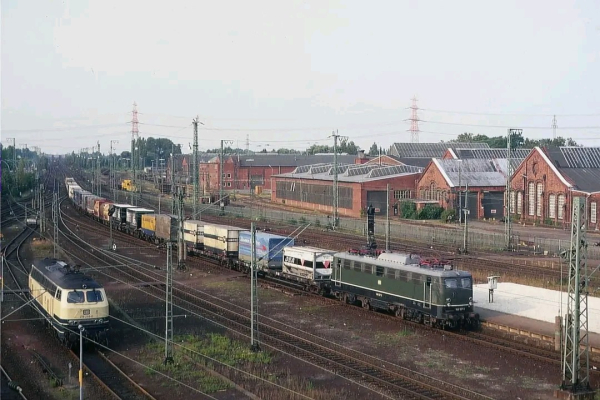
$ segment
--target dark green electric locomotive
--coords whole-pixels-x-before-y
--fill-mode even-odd
[[[461,327],[473,329],[479,326],[479,315],[473,312],[473,281],[470,272],[455,270],[449,263],[424,261],[418,255],[395,253],[383,253],[376,257],[346,253],[337,253],[334,257],[332,280],[331,284],[332,292],[335,296],[350,303],[359,303],[365,308],[389,311],[402,318],[441,328],[446,327],[454,328]]]

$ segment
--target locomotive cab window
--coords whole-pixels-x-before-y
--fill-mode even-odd
[[[99,302],[103,301],[103,297],[101,292],[97,290],[86,291],[86,301],[90,303]]]
[[[56,299],[61,300],[62,292],[62,290],[61,289],[57,289],[55,296]]]
[[[464,288],[470,289],[472,287],[472,283],[470,278],[462,278],[461,281],[461,286]]]
[[[376,276],[380,276],[380,277],[384,275],[384,268],[379,266],[376,266]]]
[[[68,293],[67,302],[70,303],[83,303],[84,301],[84,293],[81,291],[72,291]]]
[[[458,287],[457,284],[458,283],[456,279],[447,279],[443,282],[445,282],[445,286],[448,288],[456,288]]]

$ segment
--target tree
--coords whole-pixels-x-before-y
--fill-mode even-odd
[[[368,155],[373,156],[377,156],[379,152],[379,148],[377,144],[374,142],[371,146],[368,152]]]

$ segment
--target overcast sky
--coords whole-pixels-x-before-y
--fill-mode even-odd
[[[102,151],[107,153],[111,139],[118,140],[117,151],[128,150],[131,137],[131,111],[134,101],[138,104],[141,137],[167,137],[188,147],[193,135],[191,121],[197,114],[202,122],[199,141],[201,150],[217,147],[224,138],[245,149],[247,134],[253,151],[283,147],[304,149],[314,143],[332,144],[331,134],[334,129],[367,150],[374,141],[387,148],[393,142],[409,142],[411,97],[418,97],[420,142],[448,141],[463,132],[504,135],[508,126],[523,128],[526,138],[552,137],[552,114],[557,114],[558,134],[588,145],[600,146],[600,2],[559,0],[447,1],[192,1],[107,1],[1,0],[2,141],[15,137],[17,145],[40,146],[44,152],[59,154],[95,145],[99,139]]]

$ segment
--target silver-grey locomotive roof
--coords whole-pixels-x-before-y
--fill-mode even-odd
[[[64,262],[53,258],[47,258],[34,261],[34,266],[38,269],[52,282],[56,284],[59,288],[66,289],[97,289],[102,288],[102,285],[97,282],[92,278],[76,270]]]
[[[369,264],[387,268],[395,269],[408,272],[415,272],[433,276],[446,277],[470,277],[471,273],[467,271],[462,271],[454,269],[446,270],[442,267],[436,267],[432,268],[428,266],[422,266],[418,264],[403,265],[393,261],[381,260],[374,257],[353,254],[346,252],[339,252],[334,255],[335,258],[344,259],[367,263]],[[411,257],[407,257],[412,260],[416,258]]]

